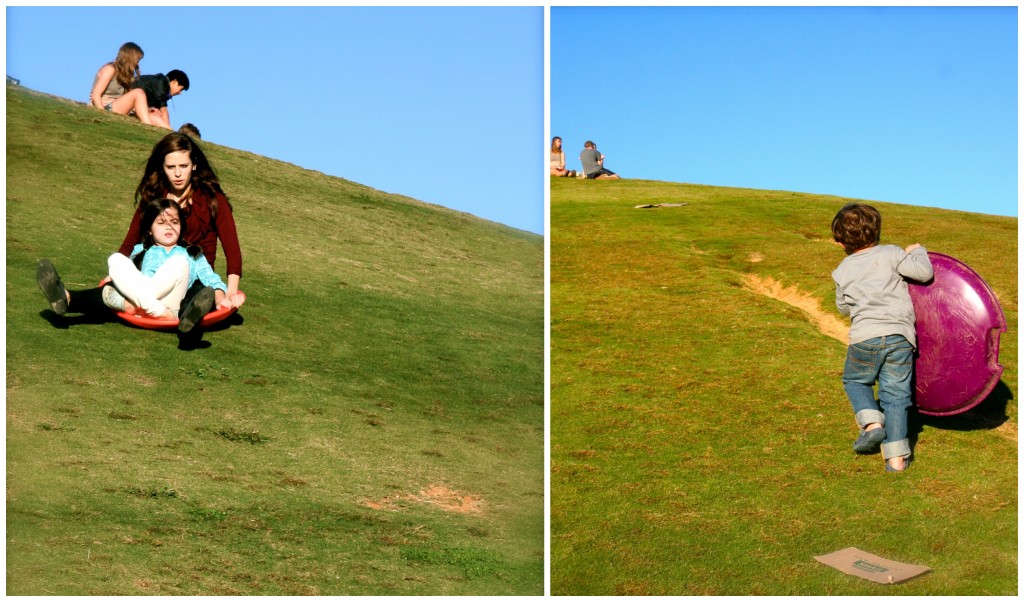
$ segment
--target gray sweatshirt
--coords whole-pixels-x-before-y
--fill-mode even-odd
[[[876,337],[899,334],[903,336],[916,348],[915,314],[905,278],[924,283],[933,278],[933,270],[925,248],[919,247],[908,254],[900,247],[893,245],[879,245],[855,253],[846,257],[832,274],[836,287],[836,305],[840,312],[851,317],[849,344],[853,344]]]

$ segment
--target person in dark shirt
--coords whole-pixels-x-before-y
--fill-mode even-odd
[[[167,102],[170,98],[179,94],[184,91],[189,89],[189,79],[183,71],[175,69],[166,74],[142,75],[136,81],[136,87],[144,90],[149,107],[149,116],[153,125],[167,129],[173,129],[170,124]]]

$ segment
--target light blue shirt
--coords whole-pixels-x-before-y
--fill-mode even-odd
[[[189,255],[185,247],[178,246],[168,249],[159,245],[153,245],[146,251],[142,262],[141,273],[151,278],[161,266],[170,258],[180,254],[189,260],[190,270],[188,287],[198,279],[206,286],[226,292],[227,286],[219,276],[212,268],[202,253],[195,259]],[[144,249],[141,243],[134,246],[131,255],[132,260]]]

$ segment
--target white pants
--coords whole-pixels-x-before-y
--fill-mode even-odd
[[[145,276],[137,269],[132,260],[119,253],[115,253],[108,258],[109,274],[116,289],[133,305],[142,309],[151,316],[158,317],[169,309],[177,315],[182,300],[187,291],[189,282],[189,262],[184,256],[178,255],[167,260],[152,277]]]

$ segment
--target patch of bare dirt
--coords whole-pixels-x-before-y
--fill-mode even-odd
[[[462,513],[478,513],[482,511],[483,500],[480,496],[457,491],[450,490],[442,486],[430,486],[428,489],[421,491],[418,501],[433,504],[447,511]]]
[[[1007,439],[1014,441],[1018,441],[1017,424],[1008,420],[994,430],[998,433],[998,434]]]
[[[764,256],[758,252],[754,252],[748,255],[748,261],[752,263],[758,263],[764,260]]]
[[[788,287],[770,277],[762,277],[757,275],[749,274],[743,277],[743,287],[752,292],[775,299],[797,308],[804,312],[822,333],[847,345],[849,326],[833,314],[823,311],[818,301],[810,295],[799,290],[795,285]]]
[[[466,514],[479,514],[483,512],[484,502],[482,496],[454,490],[440,485],[431,485],[415,494],[398,494],[386,497],[378,501],[367,500],[362,503],[371,509],[380,510],[396,510],[396,503],[406,501],[433,505],[445,511]]]

